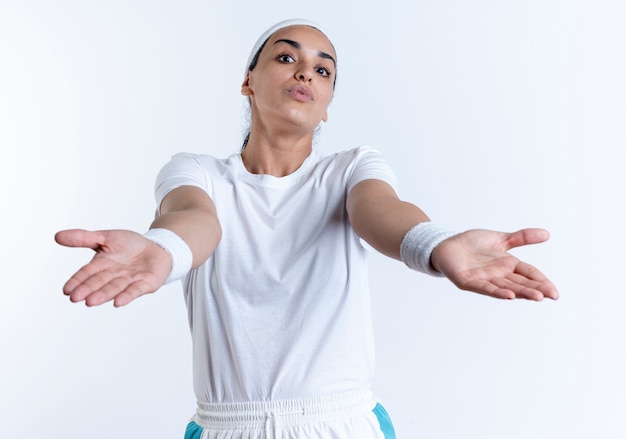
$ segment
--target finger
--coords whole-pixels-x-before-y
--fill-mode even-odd
[[[101,305],[114,299],[125,291],[129,284],[128,278],[120,276],[119,277],[115,277],[99,289],[95,291],[85,298],[85,304],[88,306],[94,306]]]
[[[548,230],[537,228],[527,228],[508,234],[505,244],[507,251],[512,248],[528,245],[536,244],[544,242],[548,240],[550,236]]]
[[[118,266],[111,266],[111,264],[105,262],[104,264],[99,264],[93,263],[86,266],[77,274],[76,281],[80,283],[69,293],[70,299],[74,302],[85,300],[89,296],[97,293],[102,290],[106,293],[111,292],[111,286],[120,285],[118,293],[124,289],[129,282],[128,280],[124,281],[123,278],[129,278],[128,274],[128,270],[122,268]],[[98,265],[98,267],[93,266]]]
[[[69,247],[81,247],[94,249],[98,249],[104,240],[104,234],[99,231],[89,231],[81,229],[72,229],[68,230],[60,231],[55,234],[55,240],[58,244]]]
[[[517,273],[509,273],[505,275],[505,279],[512,282],[514,284],[523,287],[537,290],[541,283],[538,281],[533,280],[526,277]]]
[[[555,300],[559,300],[559,294],[558,290],[554,284],[551,281],[547,280],[546,281],[542,283],[538,289],[542,292],[545,297]]]
[[[108,260],[101,258],[95,258],[87,264],[82,267],[67,281],[63,287],[63,291],[66,295],[70,295],[86,283],[89,288],[94,291],[107,282],[112,278],[112,271],[110,268],[111,265]],[[110,273],[110,278],[104,275],[100,278],[101,282],[99,285],[97,282],[98,277],[93,277],[102,272]]]
[[[530,264],[521,262],[515,267],[515,272],[538,283],[536,287],[537,290],[541,291],[544,296],[554,300],[559,299],[559,294],[557,289],[553,283],[539,270]]]
[[[506,278],[498,277],[492,279],[492,282],[499,287],[513,292],[516,298],[521,298],[536,301],[543,301],[543,296],[542,292],[535,288],[538,284],[527,280],[521,276],[512,274],[506,276]]]
[[[461,286],[458,286],[462,289],[485,295],[496,298],[503,299],[513,299],[516,297],[514,292],[506,288],[500,287],[491,282],[486,280],[472,280]]]
[[[71,302],[79,302],[85,300],[90,296],[96,293],[114,279],[115,275],[111,272],[107,271],[100,271],[89,278],[75,288],[69,295]]]
[[[125,306],[133,300],[145,294],[153,292],[155,289],[152,285],[147,282],[143,280],[141,280],[130,284],[123,292],[116,296],[114,302],[114,306],[118,307]]]

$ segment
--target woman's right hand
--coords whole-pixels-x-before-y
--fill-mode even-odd
[[[116,307],[125,305],[144,294],[153,292],[160,288],[167,278],[171,269],[171,259],[168,253],[161,247],[137,233],[124,230],[90,231],[76,229],[60,231],[55,236],[56,242],[64,246],[90,248],[97,252],[90,262],[76,272],[63,287],[63,292],[74,302],[84,301],[87,306],[100,305],[112,300]]]

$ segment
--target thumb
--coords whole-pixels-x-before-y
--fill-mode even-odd
[[[544,229],[538,228],[526,228],[509,234],[506,240],[506,244],[509,249],[526,245],[536,244],[544,242],[548,240],[550,236],[548,231]]]
[[[104,241],[104,234],[98,231],[94,232],[81,229],[70,229],[57,232],[54,237],[56,242],[61,245],[69,247],[79,247],[90,248],[96,250],[101,247]]]

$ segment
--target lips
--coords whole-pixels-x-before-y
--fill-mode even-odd
[[[309,102],[313,101],[313,96],[309,88],[301,85],[295,85],[287,89],[287,93],[288,93],[295,99],[300,102]]]

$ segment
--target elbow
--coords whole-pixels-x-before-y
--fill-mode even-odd
[[[221,241],[222,237],[222,231],[221,224],[217,218],[215,218],[214,221],[214,228],[215,238],[214,236],[215,242],[214,249],[218,246]]]
[[[213,216],[206,222],[206,230],[205,228],[201,235],[196,235],[198,240],[196,245],[192,264],[192,268],[197,268],[209,259],[213,254],[220,242],[222,237],[222,229],[219,220]]]

